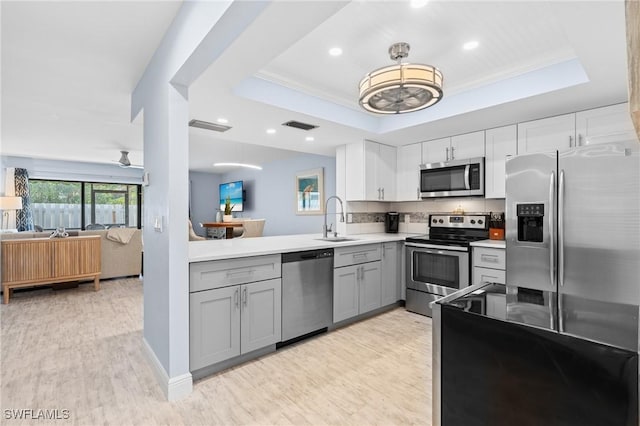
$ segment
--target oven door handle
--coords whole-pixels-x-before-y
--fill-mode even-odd
[[[453,246],[448,246],[428,244],[424,244],[408,242],[404,242],[406,247],[411,247],[423,249],[423,248],[428,249],[434,249],[440,251],[450,251],[467,252],[469,251],[467,247]]]

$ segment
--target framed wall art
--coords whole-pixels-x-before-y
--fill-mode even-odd
[[[295,202],[296,214],[301,215],[319,215],[324,214],[324,181],[323,168],[318,168],[297,173],[295,177]]]

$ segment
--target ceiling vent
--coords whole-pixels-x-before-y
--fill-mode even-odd
[[[189,126],[220,132],[224,132],[232,128],[228,126],[209,122],[198,120],[193,119],[189,121]]]
[[[307,131],[317,128],[318,126],[300,122],[292,120],[284,123],[282,125],[299,129]]]

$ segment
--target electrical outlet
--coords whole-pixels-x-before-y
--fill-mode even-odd
[[[353,215],[352,213],[348,213],[347,216],[347,223],[353,223]]]
[[[410,214],[405,214],[404,216],[404,220],[405,224],[409,224],[410,222]]]

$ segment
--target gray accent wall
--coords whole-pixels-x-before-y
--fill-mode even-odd
[[[219,184],[222,183],[222,176],[219,174],[192,171],[189,173],[190,189],[190,215],[192,222],[193,228],[196,234],[205,237],[207,231],[198,224],[205,222],[214,222],[216,217],[216,211],[219,207]]]
[[[316,233],[322,233],[323,215],[295,215],[295,176],[299,172],[322,167],[324,171],[324,194],[325,198],[336,194],[336,161],[335,157],[310,154],[301,154],[300,156],[271,162],[262,165],[263,170],[241,169],[223,174],[219,183],[243,180],[247,198],[243,213],[234,213],[239,217],[258,219],[266,219],[263,236]],[[336,223],[337,216],[332,214],[328,218],[329,223]],[[335,212],[336,207],[333,201],[329,204],[329,212]]]

